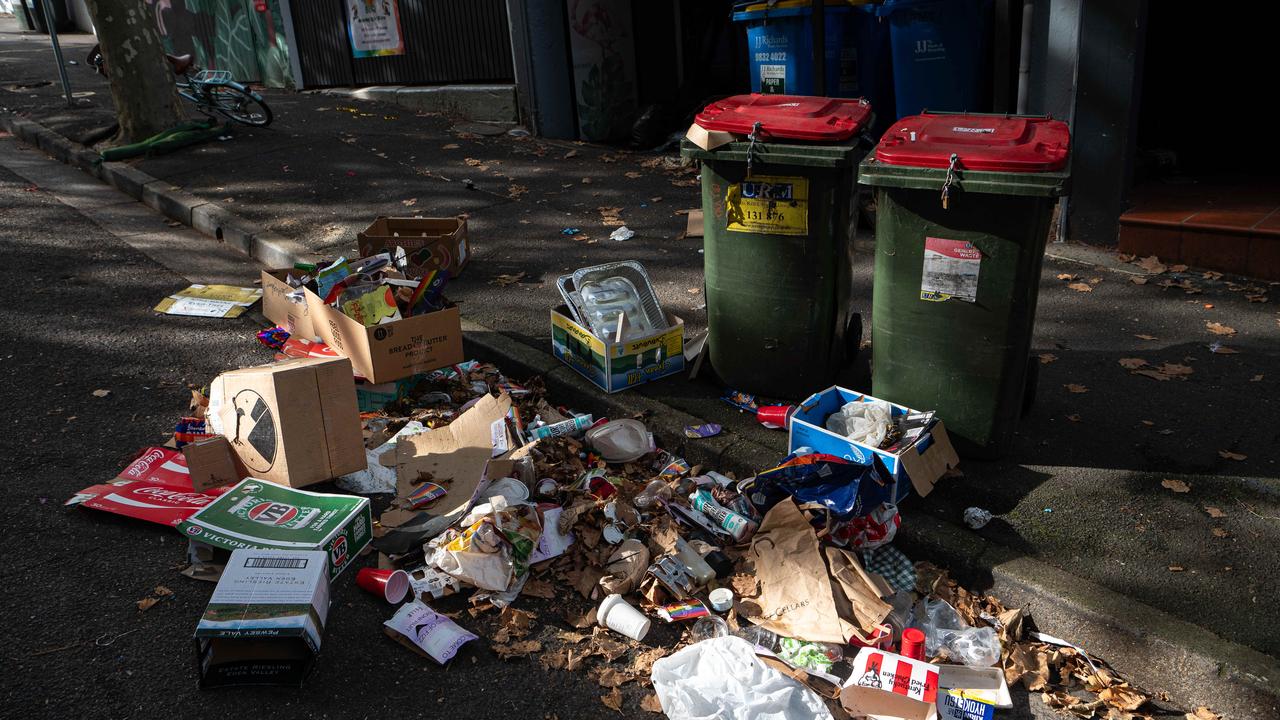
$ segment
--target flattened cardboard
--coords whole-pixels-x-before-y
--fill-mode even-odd
[[[606,392],[612,393],[681,372],[685,367],[683,319],[667,312],[668,328],[618,343],[598,338],[587,328],[577,323],[569,316],[567,307],[563,305],[551,310],[553,355]]]
[[[291,487],[303,487],[366,468],[366,459],[350,361],[342,358],[328,359],[291,359],[272,364],[222,373],[211,386],[211,412],[216,411],[220,433],[226,436],[250,476]]]
[[[894,454],[851,440],[825,429],[826,417],[847,402],[879,400],[875,397],[837,386],[832,387],[812,395],[801,404],[788,423],[790,452],[806,446],[817,451],[864,464],[870,463],[872,454],[879,456],[895,482],[893,500],[898,503],[907,496],[912,486],[921,497],[927,495],[947,470],[958,466],[959,460],[941,419],[935,419],[912,445]],[[894,416],[917,411],[890,402]]]
[[[237,483],[249,474],[243,464],[235,453],[226,437],[222,436],[198,440],[185,445],[182,451],[189,469],[192,488],[201,492],[209,489]]]
[[[505,422],[506,416],[511,407],[511,398],[505,393],[499,396],[485,395],[474,405],[447,426],[403,437],[397,443],[396,450],[383,456],[382,464],[396,467],[397,474],[397,496],[406,497],[416,488],[423,473],[430,473],[431,481],[447,487],[448,494],[431,509],[432,519],[427,526],[427,536],[432,537],[442,531],[462,516],[469,509],[473,497],[484,481],[487,464],[495,457],[495,439],[509,449],[514,446]]]
[[[467,218],[463,216],[448,218],[404,218],[383,216],[376,219],[365,231],[358,233],[357,240],[361,257],[367,257],[400,247],[406,251],[409,266],[407,274],[415,279],[435,269],[447,270],[451,277],[457,277],[470,260]]]
[[[296,290],[285,282],[285,276],[297,271],[290,269],[262,270],[261,275],[261,285],[263,292],[263,315],[272,322],[288,331],[291,336],[310,339],[316,336],[311,321],[309,306],[304,297],[294,300],[290,295]]]
[[[159,447],[147,447],[109,483],[95,485],[82,489],[67,501],[64,505],[78,505],[168,526],[176,526],[204,507],[213,502],[225,489],[215,488],[202,491],[194,489],[183,452],[174,449]]]
[[[734,134],[724,131],[716,131],[708,130],[695,123],[690,126],[685,137],[703,150],[709,151],[739,139]]]
[[[195,632],[196,663],[202,688],[245,685],[275,685],[300,686],[312,669],[320,647],[329,604],[329,589],[326,552],[297,550],[241,549],[233,551]]]
[[[309,290],[305,290],[314,330],[319,338],[332,349],[348,359],[361,376],[376,384],[391,382],[464,361],[460,313],[455,305],[437,311],[371,327],[365,326],[325,303]]]
[[[694,209],[687,212],[687,221],[685,233],[685,237],[690,238],[700,238],[704,237],[705,228],[704,221],[704,212],[700,209]]]

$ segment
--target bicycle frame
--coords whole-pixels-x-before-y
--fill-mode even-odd
[[[241,90],[247,90],[244,86],[231,79],[230,73],[226,71],[206,71],[202,70],[194,75],[184,74],[178,77],[175,82],[179,95],[192,102],[200,109],[214,109],[216,105],[211,92],[211,88],[222,87],[231,87]]]

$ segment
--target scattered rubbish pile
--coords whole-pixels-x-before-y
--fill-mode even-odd
[[[537,377],[517,384],[492,364],[462,359],[456,308],[443,298],[449,262],[421,265],[412,250],[391,241],[366,257],[263,273],[266,312],[279,325],[258,334],[277,356],[272,364],[226,372],[193,394],[166,446],[145,448],[113,481],[86,488],[67,502],[172,527],[189,539],[188,577],[218,583],[195,633],[201,687],[253,684],[301,685],[320,656],[332,585],[351,577],[376,602],[389,604],[384,634],[406,649],[444,666],[469,643],[486,643],[500,659],[536,661],[550,670],[589,672],[606,691],[600,702],[621,711],[623,684],[652,685],[640,708],[675,718],[731,717],[979,719],[1013,706],[1009,688],[1019,683],[1077,717],[1147,718],[1150,699],[1076,645],[1036,632],[1024,611],[964,590],[936,566],[910,560],[892,544],[901,520],[897,507],[914,489],[923,495],[956,461],[942,423],[933,416],[837,387],[764,415],[792,429],[792,451],[776,465],[745,478],[690,464],[667,450],[642,417],[606,418],[554,404]],[[561,278],[566,304],[552,313],[578,329],[567,337],[585,348],[652,338],[631,370],[683,359],[681,321],[661,311],[642,266],[615,262]],[[489,612],[498,617],[498,632],[484,639],[466,625]],[[752,412],[764,411],[751,396],[733,392],[727,399]],[[692,438],[714,435],[720,426],[686,427]],[[433,330],[401,332],[399,326],[424,320]],[[301,490],[331,480],[337,491]],[[660,339],[675,331],[672,353]],[[449,226],[465,238],[465,220]]]

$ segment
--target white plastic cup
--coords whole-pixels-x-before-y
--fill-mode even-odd
[[[626,602],[620,594],[611,594],[603,600],[597,611],[597,620],[599,625],[624,635],[638,641],[642,640],[647,634],[651,625],[650,619]]]
[[[708,599],[713,609],[718,612],[724,612],[730,610],[733,605],[734,595],[731,589],[725,588],[718,588],[709,592]]]

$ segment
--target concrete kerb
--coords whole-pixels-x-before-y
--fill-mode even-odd
[[[1063,635],[1089,649],[1139,685],[1168,692],[1171,700],[1187,707],[1207,705],[1233,718],[1280,716],[1280,664],[1275,659],[1213,635],[1205,630],[1007,548],[995,545],[951,523],[908,510],[899,538],[910,555],[938,559],[955,569],[961,579],[978,578],[1010,606],[1029,606],[1039,627]],[[475,322],[463,321],[464,336],[469,356],[493,361],[514,377],[540,375],[557,400],[619,418],[643,413],[662,446],[694,463],[730,471],[744,477],[778,460],[773,450],[730,434],[693,443],[683,438],[683,426],[700,422],[697,418],[638,393],[607,395],[547,353]],[[236,226],[240,238],[251,235],[247,254],[270,268],[316,259],[300,244],[269,231],[251,231],[253,224],[213,204],[201,202],[185,215],[188,225],[197,217],[209,228],[214,217],[227,221],[220,227]],[[146,185],[160,181],[127,165],[116,163],[89,164],[101,171],[93,175],[141,200]],[[0,114],[0,127],[33,145],[42,125],[8,114]],[[70,150],[59,159],[78,165],[86,159],[68,139],[58,137]],[[164,183],[149,188],[156,202],[169,193]],[[166,201],[177,205],[193,196],[182,193]]]

